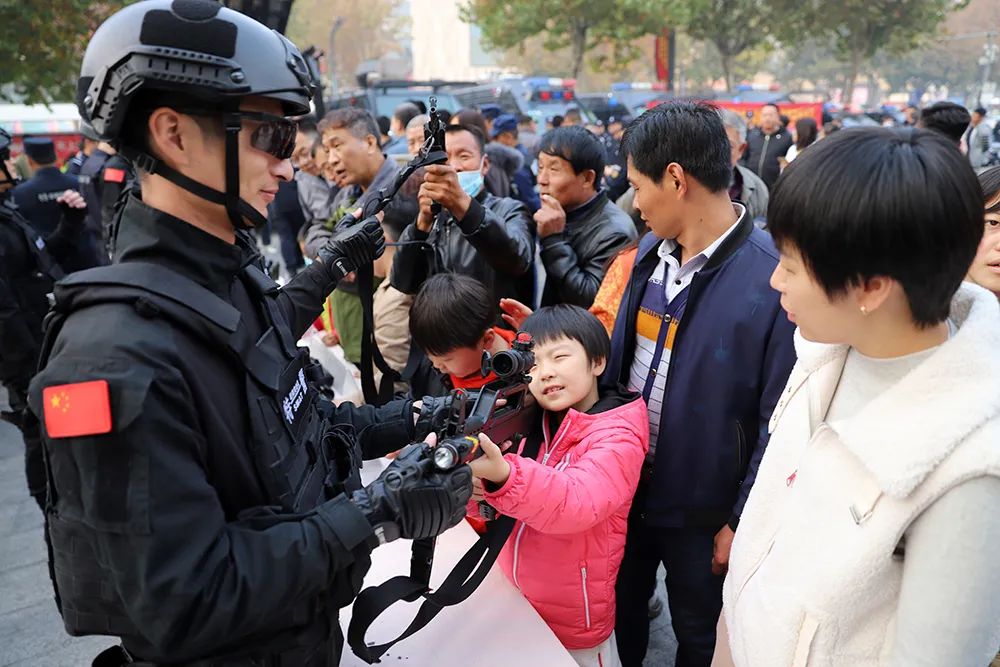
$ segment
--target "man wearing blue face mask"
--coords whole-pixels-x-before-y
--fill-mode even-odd
[[[493,196],[484,189],[484,177],[489,169],[489,161],[485,154],[485,138],[479,129],[471,126],[453,125],[446,128],[447,164],[428,166],[418,195],[420,210],[416,221],[407,227],[400,239],[401,244],[395,256],[390,280],[393,287],[405,293],[415,294],[426,279],[435,274],[449,272],[467,275],[480,281],[490,289],[495,297],[514,298],[530,304],[534,288],[533,264],[535,236],[535,224],[523,204],[513,199]],[[441,204],[441,211],[436,217],[431,213],[434,202]]]

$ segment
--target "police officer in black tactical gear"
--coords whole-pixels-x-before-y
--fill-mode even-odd
[[[21,213],[42,237],[52,235],[63,216],[63,209],[58,200],[67,189],[79,190],[78,178],[62,173],[58,168],[54,142],[49,137],[28,137],[23,142],[25,154],[33,171],[31,178],[19,184],[13,189],[12,196]],[[98,262],[95,250],[82,235],[62,260],[62,268],[68,272],[94,267]]]
[[[44,502],[45,479],[35,420],[23,420],[29,381],[35,371],[42,339],[42,322],[49,308],[49,298],[54,282],[65,275],[56,260],[65,256],[79,237],[85,212],[83,197],[71,190],[64,191],[55,200],[62,210],[61,221],[48,237],[40,235],[21,214],[10,195],[17,181],[9,164],[11,136],[0,128],[0,381],[7,390],[9,407],[0,417],[22,429],[27,446],[26,469],[30,492],[41,506]]]
[[[122,643],[103,652],[94,664],[327,666],[338,664],[343,644],[337,614],[359,591],[374,548],[391,539],[433,537],[462,519],[472,487],[467,465],[447,473],[434,472],[422,444],[408,446],[372,485],[360,487],[360,460],[382,456],[420,438],[410,400],[377,407],[335,406],[316,395],[316,365],[296,343],[341,277],[382,253],[384,242],[378,221],[368,219],[333,236],[311,265],[281,289],[266,276],[247,228],[261,223],[280,181],[291,178],[295,125],[289,117],[308,113],[312,82],[298,49],[276,32],[211,0],[151,0],[128,6],[107,20],[92,37],[83,62],[77,100],[82,116],[138,168],[142,196],[131,195],[122,213],[114,264],[71,275],[56,287],[56,306],[47,326],[40,371],[31,384],[29,403],[42,428],[47,476],[46,530],[57,605],[70,635],[115,635]]]
[[[117,204],[124,191],[132,186],[136,177],[130,163],[111,146],[105,142],[100,142],[84,162],[79,175],[80,188],[86,199],[88,208],[87,229],[93,246],[101,264],[107,264],[109,259],[113,254]],[[94,132],[85,122],[84,127],[85,131]]]

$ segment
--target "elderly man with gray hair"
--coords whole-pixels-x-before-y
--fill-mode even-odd
[[[751,170],[739,163],[747,147],[747,124],[741,115],[729,109],[720,109],[719,112],[729,139],[731,148],[731,161],[733,168],[729,191],[730,199],[744,204],[750,217],[758,227],[764,227],[769,197],[768,188],[764,181]]]

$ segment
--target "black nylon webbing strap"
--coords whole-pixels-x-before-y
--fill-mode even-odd
[[[426,571],[429,579],[431,557],[425,556],[422,551],[432,541],[415,539],[411,576],[397,576],[380,585],[363,590],[354,603],[352,617],[347,636],[348,644],[357,656],[370,664],[377,662],[386,651],[398,642],[414,634],[429,623],[444,607],[455,605],[467,599],[480,585],[494,564],[516,523],[514,518],[502,515],[488,522],[486,531],[460,560],[435,592],[429,593],[428,580],[414,578],[419,568],[424,568],[422,561],[427,560]],[[368,646],[365,639],[369,626],[389,607],[400,600],[415,601],[421,595],[425,599],[412,622],[397,638],[384,644]],[[541,447],[541,438],[528,438],[521,456],[535,460]]]
[[[359,295],[362,304],[363,326],[361,346],[361,383],[365,402],[374,405],[383,405],[392,400],[394,383],[400,379],[400,374],[389,366],[382,356],[374,337],[374,314],[373,309],[374,285],[373,264],[369,263],[358,268],[356,272]],[[376,366],[382,373],[380,385],[376,389],[372,370]]]
[[[43,240],[39,244],[40,236],[20,214],[15,213],[12,217],[12,222],[20,231],[29,247],[30,251],[35,258],[40,271],[54,281],[58,281],[66,276],[61,268],[52,258],[48,252]]]
[[[428,624],[444,607],[455,605],[467,599],[484,580],[513,529],[515,521],[512,517],[502,516],[487,525],[487,530],[462,558],[437,590],[430,594],[427,584],[408,576],[393,577],[379,586],[365,589],[355,601],[347,638],[350,646],[356,655],[370,664],[377,662],[385,652],[398,642],[411,636]],[[414,600],[421,595],[425,598],[412,622],[397,638],[384,644],[369,646],[364,642],[369,626],[391,605],[401,600]]]

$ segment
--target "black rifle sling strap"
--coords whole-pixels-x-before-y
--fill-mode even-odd
[[[459,561],[435,592],[429,592],[429,581],[409,576],[392,577],[381,585],[364,589],[355,601],[347,636],[348,643],[356,655],[370,664],[377,662],[384,653],[398,642],[414,634],[425,626],[445,607],[455,605],[467,599],[480,585],[492,567],[515,525],[515,519],[503,515],[487,523],[486,531]],[[424,600],[410,625],[395,639],[383,644],[368,646],[365,639],[368,629],[383,612],[399,600],[413,601],[423,595]],[[540,439],[529,438],[521,456],[536,459],[541,443]],[[414,544],[414,550],[422,548],[418,539]]]
[[[363,328],[361,346],[361,381],[363,394],[366,404],[383,405],[392,400],[394,392],[394,385],[400,378],[400,373],[388,366],[379,349],[374,334],[374,284],[373,263],[367,263],[356,271],[358,291],[362,306]],[[376,388],[373,373],[374,367],[383,373],[378,389]]]

